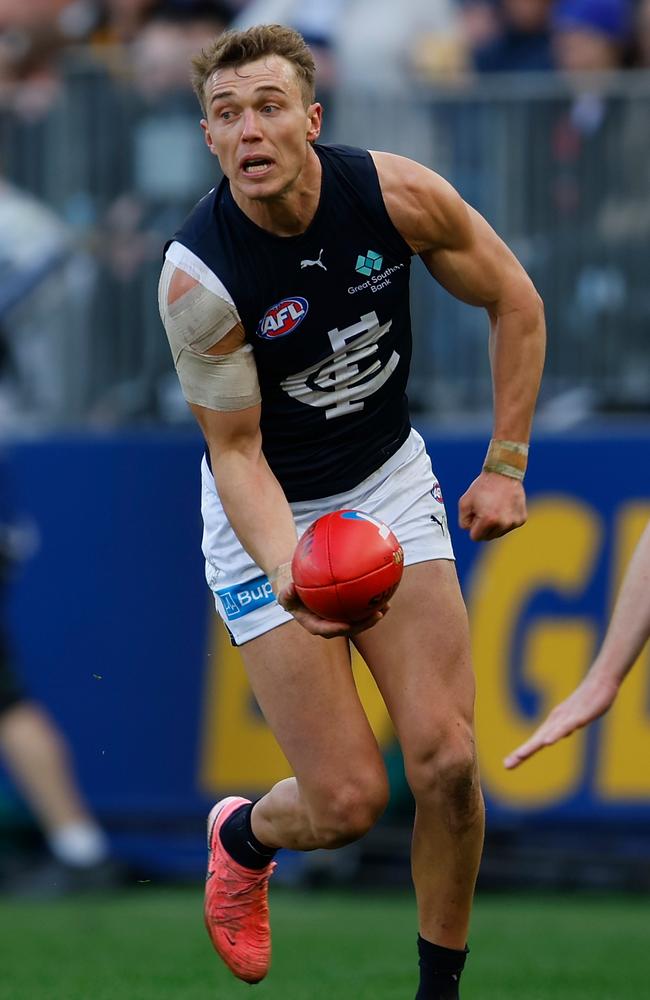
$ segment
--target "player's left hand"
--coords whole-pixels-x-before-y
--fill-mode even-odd
[[[525,491],[521,481],[498,473],[482,471],[459,501],[459,521],[460,527],[469,531],[470,537],[473,541],[484,541],[497,538],[524,524],[527,518]]]

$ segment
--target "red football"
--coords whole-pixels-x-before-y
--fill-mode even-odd
[[[298,596],[309,609],[324,618],[335,621],[352,622],[362,620],[384,606],[396,590],[403,572],[403,550],[397,539],[387,525],[364,512],[344,509],[327,514],[317,519],[300,538],[292,559],[292,574]]]

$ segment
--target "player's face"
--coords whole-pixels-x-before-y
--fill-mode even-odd
[[[274,198],[288,191],[299,177],[306,161],[309,143],[319,136],[322,111],[319,104],[312,104],[306,109],[302,92],[294,67],[284,58],[273,55],[240,66],[218,70],[205,84],[206,117],[201,123],[208,147],[218,157],[223,171],[234,189],[246,198],[257,200]]]

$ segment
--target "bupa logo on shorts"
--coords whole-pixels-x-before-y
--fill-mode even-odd
[[[269,308],[259,323],[257,329],[258,336],[270,340],[287,335],[295,330],[306,316],[309,308],[307,300],[301,297],[291,297],[282,300]]]
[[[275,600],[271,584],[266,576],[264,575],[242,584],[216,591],[216,596],[219,598],[228,621],[237,620],[257,609],[271,603]]]
[[[369,277],[373,272],[381,269],[383,262],[383,256],[369,249],[365,255],[359,254],[356,261],[355,270],[359,273]]]

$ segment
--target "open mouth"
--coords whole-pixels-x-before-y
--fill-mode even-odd
[[[249,176],[262,173],[272,165],[273,161],[267,158],[259,157],[260,158],[251,159],[245,162],[242,167],[244,173]]]

